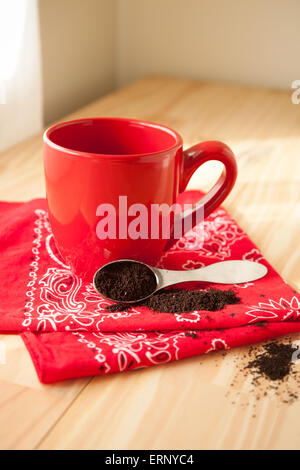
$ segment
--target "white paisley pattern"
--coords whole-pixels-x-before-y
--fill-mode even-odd
[[[38,270],[39,266],[40,254],[40,249],[42,241],[42,232],[47,216],[46,212],[42,210],[36,210],[35,212],[37,216],[34,226],[33,230],[34,234],[33,243],[31,251],[32,251],[31,261],[29,267],[29,277],[31,278],[27,284],[26,296],[25,303],[24,314],[25,318],[22,324],[24,327],[29,329],[32,319],[32,314],[34,310],[34,304],[36,291],[37,275]]]
[[[187,254],[192,252],[197,254],[197,256],[203,256],[209,258],[213,258],[217,260],[224,260],[231,256],[231,246],[238,240],[246,236],[245,232],[237,226],[233,219],[230,218],[224,209],[218,209],[198,226],[194,228],[174,244],[169,251],[162,256],[158,265],[162,267],[162,263],[177,252],[183,253],[186,252]]]
[[[208,353],[214,351],[218,351],[223,350],[230,349],[226,342],[222,339],[220,338],[216,338],[212,340],[211,344],[211,348],[210,348],[205,352]]]
[[[268,302],[259,302],[257,306],[252,306],[245,314],[253,318],[248,322],[250,323],[261,321],[268,321],[273,320],[279,317],[279,312],[286,311],[286,312],[282,318],[283,321],[294,320],[298,320],[300,317],[300,303],[297,297],[294,295],[290,301],[281,297],[279,301],[276,301],[268,298]]]
[[[165,363],[179,359],[179,351],[178,340],[186,338],[185,333],[179,331],[166,335],[162,332],[144,333],[135,332],[115,333],[106,334],[99,332],[93,332],[94,342],[89,341],[86,337],[84,333],[75,332],[73,333],[77,338],[79,342],[83,343],[94,352],[98,353],[94,357],[101,365],[101,369],[103,373],[108,373],[111,369],[103,352],[103,345],[111,346],[110,350],[117,358],[119,372],[130,369],[136,369],[152,365],[156,365]],[[147,362],[145,365],[145,358]]]
[[[70,268],[64,264],[56,249],[48,218],[47,212],[39,208],[35,212],[36,218],[33,229],[34,233],[31,262],[29,268],[29,274],[30,280],[27,285],[24,313],[23,327],[29,330],[33,320],[33,312],[37,314],[36,318],[38,331],[52,330],[56,332],[58,324],[63,324],[65,331],[74,331],[83,330],[94,325],[96,329],[100,328],[100,324],[108,318],[118,319],[139,314],[134,308],[129,312],[108,312],[103,309],[109,304],[95,292],[92,284],[82,285],[81,279],[71,272]],[[48,268],[45,274],[38,279],[39,265],[43,242],[47,253],[54,266]]]

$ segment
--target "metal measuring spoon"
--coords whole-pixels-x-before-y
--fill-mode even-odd
[[[160,289],[176,284],[184,282],[205,282],[223,284],[236,284],[254,281],[265,276],[268,271],[267,267],[260,263],[244,260],[232,260],[215,263],[202,268],[187,271],[181,270],[168,270],[151,267],[141,262],[133,260],[124,259],[108,263],[100,268],[94,275],[93,284],[96,290],[104,297],[109,300],[129,304],[140,302],[148,298]],[[104,293],[99,290],[97,279],[100,273],[103,274],[108,267],[124,262],[129,263],[133,263],[142,265],[152,273],[156,283],[156,287],[144,297],[132,300],[128,300],[112,298],[107,297]]]

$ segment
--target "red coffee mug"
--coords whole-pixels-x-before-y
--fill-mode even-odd
[[[174,204],[179,193],[185,189],[189,180],[196,169],[208,160],[218,160],[224,164],[224,171],[215,185],[202,199],[205,217],[214,210],[226,197],[234,185],[237,174],[236,161],[230,148],[223,143],[216,141],[202,142],[183,152],[181,136],[173,130],[158,124],[131,119],[113,118],[90,118],[70,121],[51,126],[44,134],[44,164],[49,215],[50,222],[57,247],[66,264],[79,276],[90,281],[97,269],[107,262],[123,258],[135,259],[153,265],[159,260],[167,243],[171,244],[171,240],[150,238],[146,239],[116,238],[99,239],[96,232],[99,220],[97,209],[100,204],[110,204],[115,207],[118,216],[119,196],[127,196],[128,207],[135,203],[143,204],[148,208],[153,204]]]

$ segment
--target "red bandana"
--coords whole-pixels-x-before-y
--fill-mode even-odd
[[[197,227],[191,231],[162,256],[158,266],[173,269],[193,269],[223,260],[238,259],[258,261],[268,267],[268,275],[258,281],[233,286],[242,303],[227,306],[221,311],[198,311],[180,314],[156,313],[144,307],[134,308],[127,312],[108,312],[103,309],[110,303],[96,293],[92,285],[84,282],[70,271],[64,263],[56,249],[47,216],[46,201],[41,199],[23,203],[0,203],[1,244],[0,332],[20,332],[31,355],[41,382],[52,382],[70,378],[104,374],[155,365],[209,352],[261,341],[294,332],[300,331],[300,298],[296,291],[286,284],[267,262],[259,251],[223,208],[219,208],[204,221],[204,227]],[[181,203],[191,203],[200,199],[200,192],[192,191],[181,194]],[[215,288],[227,289],[231,286],[213,284]],[[193,284],[193,288],[204,289],[207,285]]]

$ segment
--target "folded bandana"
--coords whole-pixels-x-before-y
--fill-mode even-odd
[[[145,307],[136,307],[124,312],[110,312],[104,309],[110,302],[101,297],[94,289],[92,284],[84,282],[65,265],[56,248],[48,219],[46,200],[38,199],[25,203],[0,202],[0,221],[1,225],[0,246],[1,255],[0,332],[19,332],[28,348],[41,381],[49,383],[70,378],[104,374],[160,364],[221,349],[225,349],[261,341],[300,331],[300,296],[274,270],[251,241],[224,209],[219,208],[163,254],[158,266],[162,268],[184,270],[197,268],[220,261],[235,259],[257,261],[268,266],[268,274],[263,278],[254,282],[230,286],[214,284],[214,288],[224,289],[233,288],[241,302],[233,305],[228,305],[218,311],[198,311],[172,314],[154,312]],[[196,190],[181,194],[180,203],[194,203],[203,195]],[[194,283],[185,286],[199,289],[208,288],[207,284]]]

